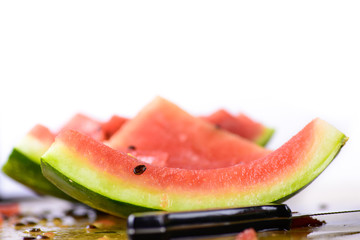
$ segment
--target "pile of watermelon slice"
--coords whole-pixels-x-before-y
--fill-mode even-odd
[[[2,170],[9,176],[39,193],[82,202],[92,207],[111,214],[124,217],[134,212],[154,210],[176,211],[252,205],[283,201],[308,185],[329,165],[347,140],[346,136],[328,123],[318,118],[312,121],[286,143],[276,150],[272,151],[263,147],[273,134],[273,130],[251,119],[243,114],[236,116],[221,109],[209,116],[193,116],[167,100],[158,96],[131,119],[115,116],[106,122],[101,122],[80,114],[75,116],[56,133],[41,125],[35,126],[16,146]]]

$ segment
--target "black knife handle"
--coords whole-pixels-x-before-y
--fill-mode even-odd
[[[143,240],[156,239],[160,240],[173,239],[182,239],[199,237],[206,237],[222,235],[233,235],[240,232],[245,229],[249,228],[253,228],[257,231],[276,230],[290,230],[290,217],[292,216],[290,208],[284,204],[270,204],[268,205],[254,206],[237,208],[219,209],[179,212],[155,212],[139,213],[133,214],[128,217],[128,236],[130,240]]]

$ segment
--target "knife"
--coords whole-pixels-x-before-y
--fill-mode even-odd
[[[156,212],[136,213],[129,216],[127,220],[127,234],[130,240],[135,240],[156,239],[160,240],[177,239],[189,239],[222,236],[229,236],[234,235],[248,228],[252,228],[256,231],[265,231],[288,230],[295,227],[312,226],[320,226],[325,223],[313,218],[317,216],[342,213],[349,213],[360,212],[360,210],[299,215],[293,214],[290,208],[285,204],[268,204],[266,205],[254,206],[235,208],[194,211],[176,212]]]

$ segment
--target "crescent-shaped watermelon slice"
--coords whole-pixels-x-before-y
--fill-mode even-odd
[[[167,210],[176,211],[262,204],[281,200],[293,195],[313,181],[332,161],[348,138],[333,126],[320,119],[315,119],[286,143],[276,150],[269,154],[256,160],[223,168],[200,170],[163,167],[147,164],[119,151],[113,149],[75,131],[68,131],[62,132],[42,158],[42,166],[43,174],[59,188],[76,199],[97,209],[119,216],[126,216],[133,212],[151,210]]]

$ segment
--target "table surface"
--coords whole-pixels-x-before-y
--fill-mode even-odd
[[[98,212],[81,204],[75,204],[52,198],[32,198],[12,201],[20,204],[20,215],[4,218],[0,231],[0,239],[7,240],[26,239],[26,237],[48,236],[51,239],[85,239],[108,240],[127,239],[126,230],[126,220]],[[324,216],[317,216],[315,219],[326,222],[322,226],[314,227],[301,227],[292,229],[289,231],[273,231],[257,232],[258,239],[269,239],[273,240],[278,239],[360,239],[360,213],[344,213]],[[220,237],[202,238],[205,239],[229,240],[235,238],[235,236],[227,236],[225,237]],[[7,201],[0,204],[7,204],[11,202]]]

